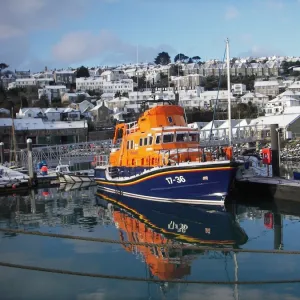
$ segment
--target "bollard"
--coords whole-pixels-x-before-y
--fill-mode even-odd
[[[273,177],[279,177],[280,175],[280,158],[279,149],[278,130],[278,124],[272,124],[271,127],[271,140],[272,158],[272,167]]]
[[[0,163],[3,164],[4,164],[4,144],[2,141],[0,144]]]
[[[32,141],[31,139],[27,139],[27,143],[28,161],[28,166],[29,184],[30,186],[34,185],[34,178],[35,180],[33,164],[32,147]]]

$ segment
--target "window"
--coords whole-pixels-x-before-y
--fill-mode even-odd
[[[150,139],[148,141],[148,145],[152,145],[153,139],[153,137],[151,136],[147,139]]]
[[[169,123],[172,123],[173,122],[172,117],[168,116],[170,117],[167,118]]]
[[[148,138],[146,136],[144,139],[144,146],[147,146],[148,142]]]
[[[127,141],[127,149],[130,149],[130,141]]]
[[[185,133],[177,133],[176,136],[176,142],[185,142],[186,141],[186,137],[187,137]]]
[[[163,137],[163,143],[170,143],[174,141],[174,134],[164,134]]]
[[[189,140],[193,142],[199,142],[199,134],[197,133],[189,133]]]
[[[139,145],[139,146],[143,146],[143,138],[140,138]]]
[[[160,144],[161,142],[161,136],[159,135],[157,136],[156,137],[156,144]]]
[[[134,150],[134,141],[133,140],[129,142],[132,144],[130,145],[132,150],[133,148]]]

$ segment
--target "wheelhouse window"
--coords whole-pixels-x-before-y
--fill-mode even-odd
[[[174,134],[172,133],[168,134],[164,134],[163,137],[163,143],[170,143],[174,141]]]
[[[151,136],[149,136],[148,139],[148,145],[152,145],[153,141],[153,137]]]
[[[160,144],[161,142],[161,135],[157,135],[156,138],[155,144],[156,142],[156,144]]]
[[[189,133],[189,141],[194,142],[199,142],[199,134],[195,132],[196,133]]]
[[[176,136],[176,142],[185,142],[187,139],[187,134],[185,133],[177,133]]]
[[[143,138],[140,138],[139,145],[139,146],[143,146]]]
[[[148,145],[148,138],[146,136],[144,139],[144,146]]]

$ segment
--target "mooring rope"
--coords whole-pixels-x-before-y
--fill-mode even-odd
[[[245,253],[250,253],[273,254],[281,254],[296,255],[300,254],[300,251],[292,250],[287,250],[265,249],[244,249],[226,248],[218,247],[213,247],[198,245],[174,244],[170,243],[162,244],[150,243],[146,242],[124,241],[101,238],[89,237],[77,236],[62,234],[50,233],[35,231],[27,231],[19,229],[0,228],[0,232],[22,234],[56,238],[78,240],[83,241],[94,242],[98,242],[102,243],[113,244],[141,246],[169,248],[188,249],[193,250],[216,251],[228,252]]]
[[[188,284],[195,284],[218,285],[232,285],[236,284],[243,285],[251,285],[274,284],[299,283],[300,279],[271,280],[265,280],[243,281],[216,281],[194,280],[188,280],[176,279],[164,280],[153,278],[147,278],[130,276],[112,275],[97,273],[93,273],[73,271],[60,269],[49,268],[41,267],[19,264],[8,263],[0,261],[0,266],[4,267],[15,268],[26,270],[45,272],[52,273],[77,276],[86,277],[109,279],[124,280],[128,281],[149,282],[153,282],[158,283],[166,281],[166,282],[170,282]]]

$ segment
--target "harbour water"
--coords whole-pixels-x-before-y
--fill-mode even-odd
[[[70,187],[35,190],[21,195],[16,194],[0,198],[0,227],[47,233],[123,241],[140,242],[140,245],[98,242],[6,232],[0,232],[0,262],[88,273],[123,276],[118,279],[88,277],[29,270],[0,266],[0,299],[77,299],[81,300],[140,299],[252,299],[287,299],[291,300],[300,298],[300,283],[265,283],[259,281],[300,280],[300,255],[264,253],[225,252],[225,248],[272,250],[300,250],[300,242],[298,235],[300,228],[300,204],[281,202],[270,203],[255,199],[246,205],[241,199],[235,199],[224,208],[214,208],[186,207],[175,204],[140,204],[129,199],[112,198],[102,194],[96,194],[96,187],[72,190]],[[176,280],[220,282],[224,284],[190,283],[177,283]],[[225,284],[232,281],[247,282],[256,282],[251,284]],[[145,281],[125,280],[125,277],[141,278]],[[169,244],[173,248],[162,248],[159,244]],[[207,246],[215,247],[215,250],[205,250]],[[142,244],[152,242],[153,246]]]

